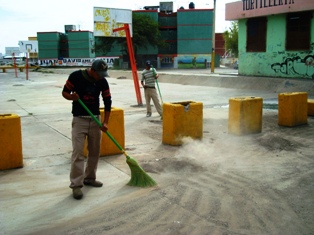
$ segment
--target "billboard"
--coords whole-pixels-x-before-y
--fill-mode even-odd
[[[34,40],[30,41],[19,41],[19,49],[21,53],[37,53],[38,51],[38,41],[33,41]]]
[[[13,52],[15,55],[15,56],[19,56],[20,52],[21,54],[19,47],[5,47],[5,55],[8,56],[12,56]]]
[[[94,7],[94,11],[93,15],[94,19],[94,36],[103,37],[126,37],[124,29],[114,33],[113,34],[113,29],[119,28],[124,26],[124,24],[129,24],[131,36],[132,36],[132,10],[126,9],[104,8],[98,7]]]

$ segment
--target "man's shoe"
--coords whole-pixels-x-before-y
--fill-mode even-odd
[[[147,113],[146,116],[147,117],[151,117],[151,113]]]
[[[80,200],[83,196],[83,192],[82,194],[81,188],[74,188],[72,189],[73,193],[73,198],[78,199],[76,200]]]
[[[99,181],[93,180],[95,181],[86,181],[82,182],[84,183],[84,185],[95,187],[102,187],[103,185],[103,183]]]

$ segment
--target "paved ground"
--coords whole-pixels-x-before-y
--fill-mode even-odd
[[[278,114],[276,109],[277,97],[279,92],[306,91],[313,97],[313,82],[308,81],[237,76],[237,70],[221,68],[212,73],[208,70],[161,70],[159,84],[164,102],[194,101],[203,103],[203,141],[186,138],[182,146],[171,146],[162,144],[162,132],[163,124],[155,111],[150,119],[145,117],[145,107],[138,105],[130,71],[110,71],[109,82],[113,98],[113,106],[124,109],[124,121],[126,150],[158,183],[157,187],[143,189],[126,185],[130,177],[129,167],[125,162],[124,154],[102,157],[99,164],[98,179],[104,182],[104,187],[98,189],[83,187],[84,197],[80,202],[73,199],[69,187],[69,172],[71,148],[70,131],[71,115],[70,111],[71,103],[62,98],[61,91],[70,69],[51,70],[46,68],[43,72],[31,72],[27,81],[24,73],[19,73],[17,79],[12,71],[0,74],[0,114],[15,113],[21,117],[24,168],[0,171],[0,199],[1,203],[0,224],[1,234],[9,235],[34,234],[196,234],[314,234],[314,203],[313,199],[314,191],[313,148],[314,119],[309,116],[307,125],[290,128],[278,126]],[[245,136],[235,136],[228,134],[228,103],[229,97],[250,96],[263,97],[264,103],[262,133]]]

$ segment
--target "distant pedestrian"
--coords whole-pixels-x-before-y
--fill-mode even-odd
[[[162,117],[162,110],[157,93],[155,87],[155,81],[159,76],[154,68],[151,68],[151,63],[148,59],[148,61],[146,61],[146,68],[142,71],[142,75],[141,84],[144,88],[144,91],[146,103],[146,108],[147,112],[146,117],[151,117],[152,113],[150,102],[152,98],[155,107],[160,116]]]
[[[102,183],[96,180],[96,174],[100,151],[101,131],[106,132],[108,129],[108,124],[112,103],[109,85],[105,77],[108,76],[107,70],[108,66],[103,60],[95,60],[90,68],[83,70],[78,70],[71,73],[68,78],[62,92],[62,96],[66,99],[72,101],[72,112],[73,116],[72,123],[72,146],[73,148],[71,160],[70,181],[70,188],[72,189],[73,197],[80,200],[83,196],[81,189],[85,184],[94,187],[102,187]],[[91,111],[99,120],[100,112],[99,108],[100,106],[99,97],[101,93],[102,96],[105,110],[103,124],[100,129],[98,125],[90,116],[78,101],[79,98]],[[87,144],[88,156],[85,169],[84,167],[85,163],[84,153],[83,154],[85,139],[87,139]]]
[[[192,60],[192,64],[193,68],[196,68],[196,58],[195,56]]]

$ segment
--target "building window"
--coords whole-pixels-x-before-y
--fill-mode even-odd
[[[286,39],[286,50],[310,50],[310,33],[311,21],[312,13],[310,12],[298,12],[294,13],[291,13],[287,14],[286,23],[287,21]]]
[[[266,40],[267,18],[265,17],[259,17],[257,18],[251,18],[247,20],[247,47],[246,45],[247,52],[265,52],[266,50]]]

